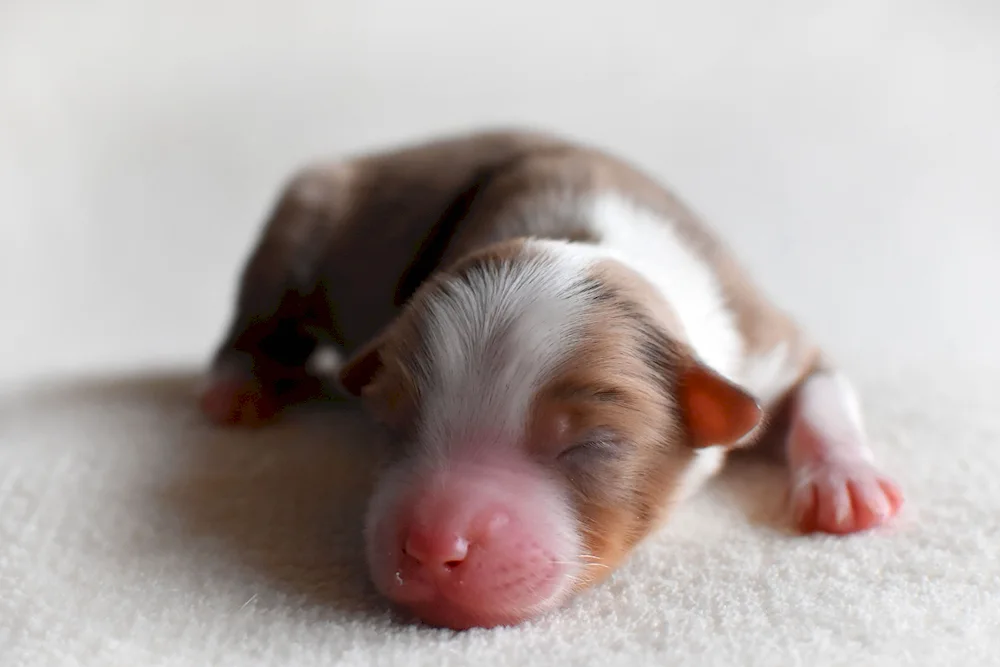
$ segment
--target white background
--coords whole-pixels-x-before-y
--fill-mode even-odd
[[[339,0],[331,2],[2,0],[0,18],[0,380],[79,371],[110,371],[149,364],[198,364],[210,353],[229,314],[236,274],[282,179],[306,160],[488,125],[524,124],[561,131],[621,153],[656,173],[720,229],[770,292],[795,312],[834,353],[858,371],[877,374],[941,364],[1000,365],[1000,267],[1000,12],[994,0],[805,2],[508,0],[491,4],[466,0]]]

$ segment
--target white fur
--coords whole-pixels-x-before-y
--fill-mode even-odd
[[[577,243],[537,242],[583,262],[581,266],[598,259],[614,259],[643,276],[662,294],[676,312],[691,345],[701,361],[721,374],[735,381],[743,352],[743,343],[732,312],[727,308],[722,290],[714,271],[680,236],[670,221],[651,210],[638,205],[620,193],[609,191],[585,196],[551,192],[519,204],[515,213],[520,216],[550,216],[573,217],[586,222],[601,240],[597,245]]]
[[[717,474],[724,464],[726,456],[726,450],[719,446],[698,449],[688,469],[684,474],[675,493],[675,500],[685,500],[693,495],[710,479]]]
[[[867,442],[860,401],[852,385],[842,373],[819,373],[812,376],[804,383],[799,391],[796,406],[798,412],[797,417],[809,423],[813,429],[826,435],[831,442],[841,447],[848,447],[865,459],[870,461],[874,458]]]
[[[786,393],[797,379],[801,369],[793,363],[787,342],[782,342],[766,352],[747,356],[739,376],[740,384],[750,392],[764,405],[768,405]]]
[[[320,345],[307,361],[307,371],[311,374],[318,376],[333,378],[338,370],[342,365],[344,360],[342,355],[337,348],[330,345]]]
[[[530,400],[539,386],[568,355],[583,324],[589,300],[579,288],[582,276],[579,265],[558,253],[544,252],[535,257],[521,257],[497,267],[475,267],[464,279],[450,278],[428,303],[426,318],[427,353],[421,357],[420,377],[424,393],[421,441],[441,455],[453,454],[456,447],[481,446],[493,447],[520,442]]]
[[[392,508],[407,482],[417,479],[447,480],[449,472],[496,456],[508,467],[518,468],[520,452],[510,450],[521,445],[531,400],[540,386],[571,351],[583,325],[590,298],[585,293],[579,264],[558,253],[543,251],[532,256],[525,255],[496,266],[475,266],[463,277],[449,277],[426,303],[424,318],[425,351],[418,358],[416,371],[422,394],[419,459],[403,459],[380,481],[369,508],[366,530],[373,570],[384,574],[386,553],[379,535],[382,522],[393,520]],[[549,550],[564,564],[573,563],[582,548],[571,505],[562,487],[539,479],[526,484],[533,497],[529,510],[513,502],[520,521],[545,535]],[[554,606],[568,594],[580,566],[575,564],[553,594],[538,603],[538,611]],[[398,577],[379,580],[386,591],[401,584]],[[517,474],[524,479],[542,472],[533,466]]]
[[[734,377],[743,346],[733,315],[726,306],[723,293],[713,269],[684,242],[670,222],[654,212],[638,206],[617,193],[603,193],[587,201],[596,230],[602,235],[602,246],[612,250],[627,265],[642,275],[660,291],[676,312],[693,348],[703,362],[725,376]]]

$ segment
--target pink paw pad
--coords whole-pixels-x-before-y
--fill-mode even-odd
[[[278,412],[277,400],[262,388],[259,383],[252,379],[213,379],[203,390],[200,397],[200,409],[207,417],[216,423],[228,425],[258,426],[273,420]]]
[[[791,503],[797,527],[805,533],[820,532],[842,535],[872,529],[885,524],[898,513],[903,503],[903,496],[897,485],[863,458],[842,460],[828,460],[812,463],[794,471]]]

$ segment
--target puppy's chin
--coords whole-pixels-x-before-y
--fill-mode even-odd
[[[564,576],[550,594],[529,605],[486,606],[477,602],[469,604],[436,591],[429,591],[415,600],[397,595],[391,590],[379,590],[401,614],[430,626],[458,630],[519,625],[533,620],[565,605],[573,594],[573,578]]]

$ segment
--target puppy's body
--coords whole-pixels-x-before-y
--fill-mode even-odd
[[[769,430],[781,429],[794,484],[793,504],[802,527],[842,533],[867,528],[889,518],[900,504],[897,490],[871,466],[859,412],[850,388],[791,319],[762,296],[724,246],[681,202],[639,170],[608,154],[543,134],[493,133],[453,138],[307,169],[289,183],[246,270],[233,326],[218,352],[203,408],[220,421],[257,421],[317,390],[306,364],[320,345],[333,344],[350,358],[341,373],[345,388],[362,396],[399,442],[398,462],[385,474],[373,498],[367,535],[372,576],[383,592],[431,622],[457,627],[515,622],[557,604],[611,569],[666,516],[667,510],[719,468],[729,448],[754,444]]]

